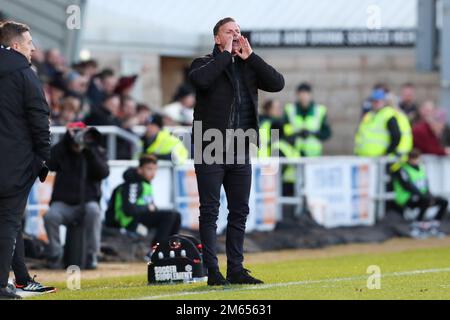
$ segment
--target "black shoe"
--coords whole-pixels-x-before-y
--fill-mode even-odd
[[[230,284],[219,271],[208,271],[208,280],[207,282],[208,286],[223,286],[230,285]]]
[[[243,270],[234,273],[228,274],[227,272],[227,280],[232,284],[248,284],[250,285],[263,284],[264,282],[249,275],[251,271],[246,269],[241,269]]]
[[[22,285],[17,283],[15,284],[16,290],[16,292],[21,294],[21,296],[25,297],[29,297],[43,294],[56,292],[56,288],[47,286],[45,286],[36,281],[36,276],[32,277],[34,278],[28,280],[26,284],[22,284]]]
[[[8,287],[4,288],[0,288],[0,300],[18,300],[22,299],[21,296],[20,296],[15,293],[14,294],[14,289],[13,291],[9,285]]]

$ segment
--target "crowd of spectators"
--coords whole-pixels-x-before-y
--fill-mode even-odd
[[[187,84],[181,85],[174,96],[173,102],[162,108],[153,108],[146,104],[136,100],[132,97],[131,93],[138,79],[150,70],[144,66],[139,74],[122,76],[118,74],[111,68],[100,69],[97,61],[92,59],[75,63],[70,65],[58,49],[51,49],[45,52],[37,49],[33,55],[33,64],[44,85],[44,92],[51,110],[51,126],[65,126],[72,122],[81,121],[91,126],[117,126],[133,134],[132,128],[136,126],[146,126],[153,114],[158,113],[163,117],[164,125],[176,126],[181,125],[191,125],[193,120],[193,108],[195,104],[195,95],[193,89]],[[131,159],[133,156],[130,142],[118,138],[117,153],[117,159]]]
[[[156,113],[162,117],[164,126],[191,126],[193,119],[193,110],[196,102],[194,90],[187,84],[180,85],[175,93],[171,103],[161,108],[153,108],[134,99],[131,94],[136,81],[149,70],[145,66],[139,74],[123,76],[118,74],[111,68],[100,69],[97,61],[93,59],[76,63],[69,65],[58,49],[51,49],[45,52],[38,49],[33,56],[33,63],[40,78],[43,82],[45,94],[51,109],[51,126],[65,126],[69,123],[76,121],[82,121],[91,126],[116,126],[133,133],[132,128],[136,126],[146,126],[151,118]],[[398,96],[393,94],[387,85],[383,83],[377,83],[373,89],[382,89],[387,93],[388,103],[399,107],[410,119],[413,130],[414,146],[425,154],[444,155],[449,155],[450,130],[447,125],[447,116],[445,110],[439,108],[431,101],[418,102],[416,98],[416,87],[411,83],[405,83],[401,88]],[[133,156],[128,142],[119,139],[117,154],[117,159],[129,159]],[[363,114],[371,109],[370,101],[366,100],[362,107]]]
[[[374,85],[373,90],[381,89],[387,93],[387,105],[396,106],[406,114],[410,121],[412,129],[414,147],[424,154],[436,155],[441,156],[450,155],[450,129],[447,123],[447,113],[445,109],[437,107],[435,103],[431,100],[426,100],[420,103],[417,99],[415,84],[410,83],[406,83],[402,85],[398,96],[393,93],[387,84],[383,83],[378,83]],[[371,109],[369,98],[362,104],[362,115]]]

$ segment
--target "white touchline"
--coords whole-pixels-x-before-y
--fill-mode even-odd
[[[169,298],[185,296],[206,294],[210,293],[221,292],[232,292],[236,291],[259,290],[282,287],[313,284],[328,283],[349,281],[362,280],[367,279],[367,276],[359,276],[355,277],[350,277],[336,278],[317,280],[309,280],[293,282],[280,283],[257,285],[243,287],[237,288],[225,288],[222,290],[213,290],[195,291],[191,291],[169,294],[155,296],[151,296],[139,298],[139,300],[151,300]],[[417,270],[397,272],[387,273],[381,275],[381,277],[388,277],[409,276],[421,274],[450,272],[450,266],[449,268],[433,269]]]

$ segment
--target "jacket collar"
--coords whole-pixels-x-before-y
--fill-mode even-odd
[[[221,53],[221,51],[218,45],[216,44],[215,43],[212,54],[214,55],[212,56],[215,56]]]
[[[234,88],[235,85],[233,79],[233,78],[230,71],[228,67],[224,69],[224,71],[230,82],[231,82]],[[212,54],[213,56],[214,57],[221,53],[222,52],[217,44],[215,44],[213,50]]]
[[[213,56],[214,57],[221,53],[222,52],[217,44],[215,44],[213,50],[212,54]],[[225,68],[225,72],[227,76],[234,86],[234,82],[231,73],[228,68]],[[233,59],[235,59],[236,62],[240,60],[240,62],[243,62],[238,56],[234,56]],[[242,66],[245,70],[246,67],[246,65],[244,62],[242,65]]]

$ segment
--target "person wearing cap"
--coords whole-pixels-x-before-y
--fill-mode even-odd
[[[196,101],[195,97],[195,93],[192,87],[188,85],[181,85],[178,89],[173,99],[173,102],[163,108],[165,116],[174,124],[189,126],[192,125],[194,117],[194,106]]]
[[[188,151],[181,140],[174,136],[167,130],[163,129],[163,117],[158,114],[154,114],[146,121],[146,132],[142,139],[145,153],[155,155],[160,160],[169,160],[175,163],[181,164],[188,159]]]
[[[49,211],[44,215],[44,222],[49,242],[46,251],[48,258],[48,267],[54,269],[62,268],[63,249],[60,242],[60,225],[68,226],[81,222],[86,230],[87,251],[86,256],[86,269],[93,269],[97,268],[97,255],[100,249],[101,215],[100,203],[101,193],[101,183],[109,174],[109,167],[107,162],[106,151],[101,145],[102,139],[100,132],[94,128],[89,128],[82,122],[75,122],[67,125],[67,131],[63,138],[51,148],[51,156],[48,166],[50,170],[56,173],[55,181],[51,198]]]
[[[385,93],[388,94],[390,93],[390,89],[387,84],[380,82],[373,85],[371,92],[370,90],[370,94],[363,102],[361,108],[361,118],[368,112],[372,110],[372,106],[371,95],[374,90],[380,89],[384,90]]]
[[[285,117],[284,134],[294,140],[294,146],[302,156],[309,157],[316,157],[322,155],[322,145],[323,141],[328,140],[331,136],[331,129],[327,120],[327,109],[325,105],[315,103],[312,98],[312,88],[310,84],[306,83],[301,83],[297,89],[297,102],[285,105]]]
[[[376,89],[371,93],[372,110],[366,113],[362,119],[355,137],[355,154],[359,156],[372,157],[377,157],[391,154],[395,154],[400,143],[401,137],[401,133],[397,117],[397,111],[392,107],[386,105],[386,95],[383,89]]]

